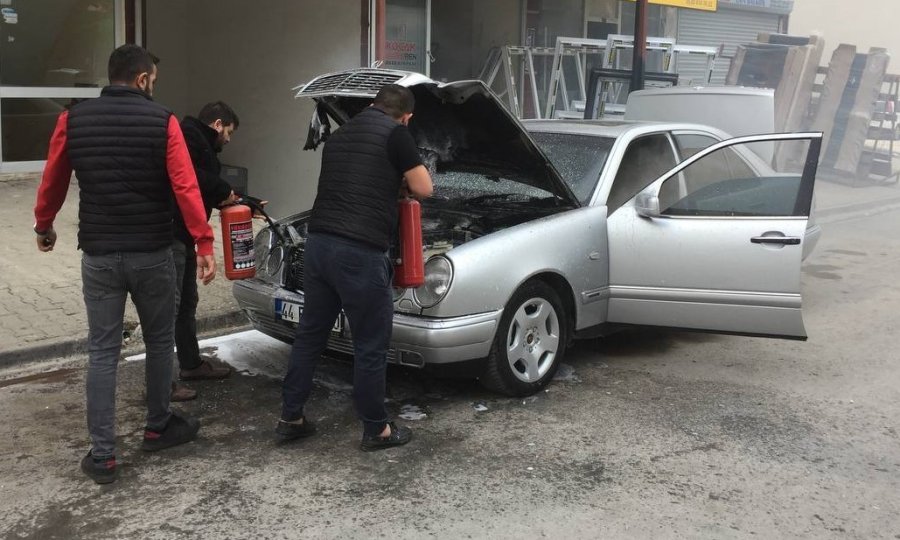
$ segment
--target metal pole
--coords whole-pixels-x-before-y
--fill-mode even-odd
[[[386,58],[386,0],[375,0],[375,60],[385,62]]]
[[[637,0],[636,4],[633,55],[631,86],[631,92],[644,89],[644,78],[646,54],[648,0]]]

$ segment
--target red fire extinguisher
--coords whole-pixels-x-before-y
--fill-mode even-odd
[[[255,266],[254,239],[252,221],[252,211],[250,207],[242,204],[234,204],[220,209],[220,218],[221,222],[224,257],[225,275],[228,280],[235,280],[251,278],[255,276]]]
[[[395,261],[393,286],[403,288],[412,288],[421,286],[424,282],[424,269],[421,218],[421,207],[418,201],[414,199],[408,198],[399,200],[398,207],[399,237],[399,257]]]

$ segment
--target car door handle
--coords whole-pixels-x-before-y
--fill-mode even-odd
[[[792,245],[799,245],[801,242],[801,238],[797,237],[758,236],[751,238],[751,243],[758,244],[769,244]]]

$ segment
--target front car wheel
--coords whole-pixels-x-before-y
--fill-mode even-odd
[[[480,378],[482,384],[488,388],[508,395],[519,396],[531,395],[545,386],[552,378],[562,360],[567,344],[568,318],[559,296],[554,289],[542,281],[533,281],[525,284],[516,292],[505,307],[484,374]]]

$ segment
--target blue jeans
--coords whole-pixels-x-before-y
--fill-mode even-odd
[[[393,307],[391,284],[393,270],[387,253],[361,243],[337,236],[314,233],[309,235],[304,252],[304,284],[305,304],[296,333],[283,386],[283,403],[282,420],[296,420],[303,414],[303,407],[311,392],[314,370],[325,347],[336,318],[343,309],[348,320],[354,346],[354,384],[353,397],[357,413],[364,424],[364,435],[376,435],[382,432],[387,422],[387,414],[384,404],[386,380],[386,356],[392,331]]]
[[[119,252],[100,255],[82,254],[83,295],[87,313],[89,332],[89,360],[86,383],[87,421],[94,457],[107,458],[115,455],[115,431],[116,373],[122,345],[124,313],[127,295],[130,294],[139,316],[146,352],[146,428],[157,431],[164,429],[170,416],[169,402],[174,342],[173,334],[175,311],[175,270],[171,247],[147,253]]]

